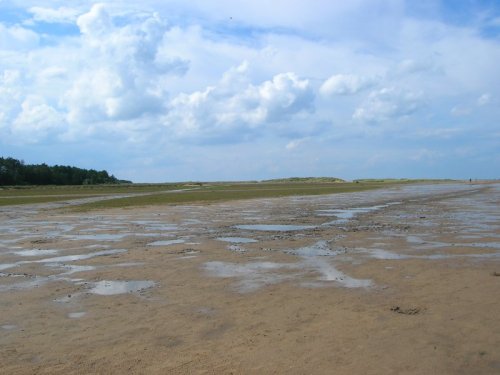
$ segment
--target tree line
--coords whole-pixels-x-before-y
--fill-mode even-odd
[[[11,185],[74,185],[103,184],[122,183],[130,181],[119,180],[114,176],[109,174],[104,170],[100,171],[84,169],[70,166],[49,166],[45,163],[41,164],[26,164],[22,161],[9,157],[6,158],[0,157],[0,186]]]

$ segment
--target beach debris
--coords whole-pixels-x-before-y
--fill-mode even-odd
[[[414,315],[419,314],[422,310],[422,309],[418,307],[410,308],[402,308],[399,306],[394,306],[389,309],[392,311],[400,314],[409,315]]]

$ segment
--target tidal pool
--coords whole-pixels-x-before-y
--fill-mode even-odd
[[[323,256],[334,256],[345,253],[345,249],[335,250],[331,250],[331,249],[327,241],[321,240],[310,246],[302,247],[303,248],[284,250],[285,253],[304,257]]]
[[[215,239],[225,242],[236,243],[254,243],[258,242],[257,240],[249,238],[239,237],[220,237]]]
[[[64,235],[64,237],[68,238],[71,240],[85,240],[106,241],[118,241],[128,236],[134,235],[131,233],[107,234],[108,233],[100,233],[98,234],[82,234],[68,235]]]
[[[74,319],[82,318],[82,317],[86,315],[86,312],[74,312],[72,313],[68,313],[68,317]]]
[[[59,250],[47,249],[48,250],[38,249],[34,249],[30,250],[26,250],[14,251],[12,253],[20,256],[27,257],[32,257],[50,255],[56,254],[60,251]]]
[[[124,249],[113,249],[111,250],[106,250],[95,252],[85,254],[81,254],[64,256],[48,258],[42,259],[33,262],[35,263],[58,263],[75,261],[82,260],[90,259],[99,256],[104,256],[122,253],[128,251]]]
[[[19,327],[15,326],[17,325],[9,324],[5,324],[1,326],[0,326],[2,329],[7,330],[13,330]]]
[[[291,279],[293,275],[282,273],[277,273],[277,271],[295,269],[295,264],[268,262],[251,262],[242,264],[217,261],[212,261],[204,264],[204,268],[210,275],[223,278],[236,278],[240,279],[233,286],[241,293],[253,292],[266,285],[276,284]]]
[[[156,241],[146,244],[149,246],[166,246],[170,245],[177,244],[185,243],[185,240],[181,239],[175,239],[173,240],[164,240]]]
[[[93,294],[102,295],[114,295],[130,293],[139,292],[145,289],[152,288],[155,284],[154,282],[149,280],[135,281],[116,281],[102,280],[104,281],[95,282],[89,292]]]
[[[237,225],[233,227],[237,229],[256,231],[295,231],[311,229],[317,228],[315,226],[305,225],[290,225],[268,224],[248,224],[244,225]]]

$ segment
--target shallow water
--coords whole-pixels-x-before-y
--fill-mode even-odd
[[[12,268],[17,267],[18,265],[18,263],[8,263],[4,264],[0,264],[0,271],[6,270]]]
[[[238,278],[235,287],[239,292],[244,293],[255,291],[266,285],[270,285],[282,282],[291,279],[292,275],[281,273],[271,272],[269,271],[291,270],[295,268],[295,264],[290,264],[270,262],[251,262],[242,264],[216,261],[212,261],[204,264],[204,269],[212,276],[224,278]]]
[[[3,330],[14,330],[18,328],[17,325],[9,324],[5,324],[0,326]]]
[[[342,254],[346,251],[342,249],[335,251],[331,250],[330,246],[327,241],[321,240],[310,246],[302,247],[297,249],[293,249],[285,250],[284,253],[305,257],[328,256],[334,256]]]
[[[215,240],[226,242],[235,243],[254,243],[258,242],[257,240],[249,238],[239,237],[219,237]]]
[[[248,224],[244,225],[235,225],[234,228],[238,229],[254,231],[297,231],[301,230],[314,229],[316,226],[304,225],[289,225],[267,224]]]
[[[100,295],[107,295],[105,296],[138,292],[152,287],[156,284],[154,282],[149,280],[137,281],[114,281],[105,280],[94,283],[92,289],[89,290],[90,293]]]
[[[175,239],[173,240],[164,240],[156,241],[146,244],[149,246],[166,246],[170,245],[177,244],[185,243],[185,240],[181,239]]]
[[[68,313],[68,317],[74,319],[78,319],[84,317],[86,314],[86,312],[75,312],[71,313]]]
[[[38,249],[34,249],[30,250],[26,250],[14,251],[11,253],[24,257],[32,257],[50,255],[56,254],[60,251],[58,250],[50,249],[46,250]]]
[[[134,235],[131,233],[124,233],[112,234],[102,233],[98,233],[96,234],[82,234],[66,235],[63,237],[67,238],[71,240],[84,240],[105,241],[117,241],[129,236]]]
[[[128,250],[122,249],[112,249],[110,250],[106,250],[95,252],[83,254],[72,255],[56,257],[48,258],[43,259],[34,261],[32,262],[39,263],[56,263],[69,262],[89,259],[100,256],[105,256],[123,253]]]
[[[358,279],[351,277],[337,269],[328,259],[316,257],[307,257],[304,263],[305,266],[314,270],[320,273],[319,280],[324,281],[328,281],[338,283],[344,287],[351,288],[365,288],[369,287],[373,285],[372,281],[368,279]]]
[[[373,285],[372,281],[367,279],[357,279],[349,276],[336,268],[334,264],[333,257],[345,254],[345,249],[335,250],[331,250],[329,243],[327,241],[321,240],[312,245],[295,249],[289,249],[283,250],[283,253],[293,256],[291,259],[299,259],[299,261],[294,263],[260,262],[237,263],[223,262],[205,262],[204,269],[213,276],[225,278],[237,278],[236,289],[241,292],[245,292],[254,291],[266,285],[279,283],[284,281],[299,280],[306,274],[312,271],[318,274],[317,282],[301,283],[305,286],[312,287],[324,286],[330,283],[350,288],[365,288]]]
[[[493,259],[500,258],[500,252],[490,253],[481,253],[459,254],[446,254],[440,253],[425,255],[416,255],[400,254],[393,252],[385,250],[379,249],[362,249],[360,248],[356,250],[368,253],[369,257],[376,259],[387,260],[415,259],[439,260],[448,259],[470,258],[485,259]]]
[[[242,253],[246,252],[247,250],[238,245],[234,244],[227,246],[227,249],[231,251]]]
[[[57,277],[65,275],[69,275],[80,272],[86,272],[95,270],[97,268],[96,266],[80,265],[70,265],[57,263],[51,264],[50,263],[46,266],[65,270],[67,271],[60,274]]]

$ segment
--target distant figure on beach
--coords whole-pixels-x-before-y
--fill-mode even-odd
[[[470,184],[472,181],[471,177],[469,180]]]

